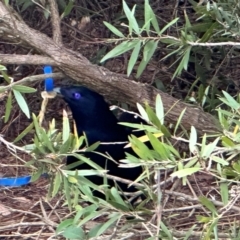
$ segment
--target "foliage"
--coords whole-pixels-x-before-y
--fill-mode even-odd
[[[144,9],[144,20],[143,25],[136,16],[136,5],[131,9],[123,0],[123,10],[128,22],[122,25],[124,30],[118,28],[107,22],[103,23],[117,38],[108,41],[118,43],[101,61],[116,57],[128,51],[132,51],[128,62],[127,75],[131,74],[140,57],[142,57],[135,76],[140,77],[148,63],[160,47],[165,46],[168,52],[162,61],[175,56],[177,65],[172,78],[178,76],[194,62],[197,79],[188,91],[187,101],[200,105],[210,111],[216,108],[219,120],[224,130],[221,134],[199,136],[193,125],[190,132],[186,132],[181,126],[181,119],[184,114],[184,108],[174,128],[164,121],[165,115],[160,96],[157,96],[155,109],[137,104],[140,116],[148,122],[148,126],[124,123],[124,125],[145,131],[145,135],[141,139],[130,135],[128,147],[132,147],[138,157],[127,154],[125,159],[121,161],[121,167],[132,167],[140,164],[145,170],[136,182],[147,198],[134,208],[120,194],[117,186],[109,189],[105,186],[96,186],[87,180],[86,176],[96,174],[103,175],[107,186],[107,173],[96,164],[89,159],[84,158],[84,151],[94,150],[99,143],[84,148],[84,136],[78,136],[70,133],[69,121],[64,113],[62,130],[56,129],[55,119],[49,124],[49,128],[45,129],[39,125],[37,116],[31,114],[23,95],[27,93],[32,94],[36,89],[13,83],[13,79],[6,74],[5,66],[0,66],[1,73],[7,84],[7,93],[6,110],[4,118],[6,123],[9,118],[13,103],[13,96],[27,117],[32,116],[33,122],[15,139],[14,144],[18,142],[34,128],[35,134],[32,144],[26,144],[25,149],[30,151],[31,161],[26,163],[26,167],[31,167],[33,171],[32,180],[36,181],[41,175],[47,172],[50,180],[49,197],[53,197],[59,194],[64,194],[69,209],[74,211],[74,217],[62,220],[57,229],[57,233],[69,239],[85,239],[92,238],[105,234],[108,229],[118,228],[120,232],[126,232],[143,221],[148,231],[153,237],[173,239],[175,227],[168,223],[169,217],[160,212],[162,216],[154,225],[154,230],[149,230],[145,219],[153,215],[153,211],[145,206],[145,202],[152,201],[156,212],[163,206],[162,198],[164,194],[158,181],[160,173],[168,173],[173,180],[180,179],[183,187],[189,185],[189,178],[198,174],[206,173],[214,177],[219,189],[222,207],[210,196],[198,196],[198,202],[205,211],[200,214],[196,215],[196,223],[202,231],[203,239],[218,239],[221,223],[239,198],[239,189],[233,188],[233,184],[239,181],[240,177],[239,144],[240,140],[239,125],[240,96],[234,98],[228,93],[219,91],[213,83],[213,77],[208,84],[206,80],[206,72],[215,66],[214,51],[222,55],[223,60],[231,51],[232,57],[239,56],[238,44],[239,32],[239,4],[237,0],[212,2],[208,1],[206,5],[202,5],[190,0],[198,17],[194,21],[185,13],[185,23],[181,26],[178,17],[161,27],[157,16],[147,0],[145,0]],[[63,158],[70,154],[79,158],[79,164],[83,161],[92,166],[93,170],[86,170],[70,171],[61,165]],[[58,1],[63,17],[69,15],[73,7],[73,1]],[[90,221],[99,217],[105,217],[105,222],[100,223],[86,232],[83,226]],[[229,237],[238,239],[239,235],[235,223],[231,223],[231,229],[225,232]],[[107,196],[107,201],[93,197],[92,190],[102,190]],[[175,140],[182,143],[187,143],[187,151],[181,151],[173,144]],[[31,5],[34,1],[18,1],[22,12]],[[197,226],[193,224],[185,234],[184,240],[190,238]],[[135,217],[134,221],[126,221],[123,226],[119,224],[126,217]],[[177,36],[169,35],[170,29],[177,27]],[[149,177],[153,175],[158,177],[154,185]],[[224,51],[224,45],[234,46],[228,51]],[[196,85],[198,90],[196,95],[190,95]],[[44,7],[44,13],[48,18],[48,6]],[[6,91],[6,87],[0,87],[0,93]],[[82,206],[85,201],[91,203],[86,207]],[[198,78],[202,83],[197,86]]]
[[[49,5],[45,1],[39,0],[34,1],[30,0],[17,0],[16,3],[20,10],[22,12],[31,7],[34,7],[38,6],[44,10],[44,15],[46,19],[49,17]],[[69,14],[73,8],[74,1],[72,0],[58,0],[57,3],[59,8],[62,13],[61,18],[68,16]],[[8,4],[7,2],[6,4]]]
[[[126,16],[128,20],[128,25],[123,25],[128,28],[128,33],[127,37],[115,27],[109,23],[104,22],[105,26],[114,34],[121,38],[122,42],[118,45],[102,58],[101,62],[105,61],[110,58],[113,58],[122,54],[128,51],[133,50],[128,64],[127,73],[128,77],[131,73],[138,59],[141,48],[143,48],[143,57],[140,63],[138,68],[136,77],[138,78],[143,72],[146,66],[152,57],[158,46],[159,41],[161,41],[161,35],[170,27],[176,23],[178,19],[173,20],[160,30],[158,24],[157,19],[150,5],[149,4],[148,0],[145,0],[144,11],[144,25],[140,27],[134,15],[136,6],[135,4],[131,11],[125,1],[123,1],[123,9]],[[151,25],[154,29],[154,31],[150,31]],[[187,58],[185,62],[186,63],[188,62]],[[145,34],[148,37],[144,37]]]
[[[11,87],[11,91],[8,92],[8,98],[6,104],[6,111],[4,119],[5,124],[9,119],[10,113],[11,113],[12,105],[12,92],[19,106],[24,113],[28,118],[30,118],[30,114],[28,106],[22,94],[23,93],[32,93],[37,91],[33,88],[21,85],[15,85]],[[7,70],[4,66],[0,65],[0,69],[1,75],[8,84],[10,85],[13,83],[13,79],[6,74],[6,70]],[[0,87],[0,93],[5,91],[5,89],[4,87]]]
[[[128,6],[124,0],[123,1],[123,9],[129,24],[121,23],[121,30],[107,22],[104,22],[105,26],[118,38],[108,40],[118,44],[102,58],[102,62],[120,55],[129,51],[132,51],[131,55],[128,62],[127,73],[128,77],[132,73],[135,65],[137,65],[136,79],[140,77],[150,60],[159,49],[164,49],[167,53],[161,60],[162,62],[167,59],[174,58],[175,70],[172,76],[172,80],[189,69],[189,65],[193,63],[196,76],[196,80],[192,83],[188,92],[186,100],[192,103],[200,105],[206,110],[210,112],[219,104],[216,94],[219,94],[217,83],[225,80],[225,85],[235,84],[230,81],[226,80],[218,69],[219,75],[214,72],[220,58],[223,64],[228,56],[235,57],[239,56],[239,45],[238,41],[239,35],[239,26],[238,22],[239,16],[239,4],[237,0],[232,0],[227,2],[223,1],[212,2],[208,0],[206,5],[198,4],[194,0],[189,1],[193,7],[196,17],[191,20],[185,10],[185,24],[180,23],[178,17],[172,20],[161,28],[159,27],[158,18],[151,7],[148,0],[145,0],[144,9],[144,21],[141,25],[135,16],[137,5],[133,6],[132,11]],[[178,37],[168,34],[173,29]],[[142,60],[138,63],[139,57]],[[126,34],[126,27],[128,31]]]
[[[65,112],[63,115],[62,130],[56,129],[54,118],[47,130],[39,125],[36,115],[32,115],[33,123],[17,137],[14,142],[18,142],[34,128],[36,133],[31,144],[24,145],[24,149],[29,151],[32,159],[25,164],[33,169],[32,181],[36,181],[43,173],[48,173],[50,184],[48,197],[52,198],[59,194],[64,194],[69,209],[75,211],[74,217],[63,220],[57,228],[57,233],[69,239],[87,239],[105,234],[110,228],[117,227],[120,232],[129,230],[146,218],[152,215],[152,211],[145,206],[145,202],[152,201],[156,207],[162,204],[162,191],[160,187],[158,179],[155,184],[151,183],[150,176],[159,174],[164,171],[170,172],[171,178],[180,179],[183,187],[189,184],[189,176],[199,173],[208,172],[216,178],[220,187],[220,193],[224,208],[219,210],[213,201],[205,196],[199,196],[198,202],[211,214],[206,216],[204,214],[195,216],[199,226],[202,225],[204,239],[209,239],[213,236],[217,239],[219,229],[218,225],[239,197],[238,190],[235,190],[235,196],[232,192],[231,183],[240,179],[240,164],[237,159],[239,139],[239,114],[240,98],[234,99],[227,92],[223,92],[223,96],[218,99],[223,103],[217,109],[220,122],[224,128],[224,132],[214,136],[203,135],[201,141],[193,125],[189,135],[185,132],[182,137],[178,137],[181,126],[181,119],[185,112],[184,109],[175,127],[171,129],[166,122],[161,97],[157,95],[155,111],[147,105],[144,107],[137,103],[140,115],[149,125],[122,123],[127,126],[145,131],[145,136],[138,138],[132,135],[129,138],[129,144],[125,147],[132,147],[138,157],[127,154],[125,159],[121,160],[120,167],[131,167],[142,165],[144,172],[135,182],[146,195],[146,199],[133,208],[118,191],[118,187],[107,188],[107,173],[96,164],[83,156],[84,151],[93,151],[99,143],[84,148],[83,142],[85,137],[70,133],[69,121]],[[83,161],[92,166],[93,170],[84,170],[70,171],[61,164],[64,157],[70,154],[80,159],[78,165]],[[156,222],[156,230],[151,233],[159,238],[169,237],[169,239],[173,238],[172,226],[167,225],[167,218],[163,217],[161,221]],[[106,186],[96,186],[86,179],[87,175],[99,174],[105,178]],[[188,143],[189,152],[185,153],[178,150],[172,143],[173,138]],[[100,217],[104,217],[105,221],[98,224],[86,232],[83,226],[91,220]],[[103,191],[107,197],[106,200],[95,198],[92,193],[93,190],[98,191]],[[134,217],[134,221],[128,221],[121,227],[120,222],[129,216]],[[193,225],[190,232],[186,232],[185,240],[189,238],[194,231]],[[85,201],[90,202],[87,207],[82,206]],[[26,88],[18,86],[18,91]],[[229,161],[235,162],[230,166]],[[5,78],[10,79],[6,74]],[[2,71],[6,70],[2,66]]]

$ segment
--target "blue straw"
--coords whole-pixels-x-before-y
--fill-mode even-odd
[[[54,86],[53,82],[53,78],[49,77],[51,78],[45,78],[45,91],[49,92],[53,91]],[[52,67],[50,66],[45,66],[44,69],[44,73],[47,74],[51,74],[52,72]]]
[[[32,176],[24,176],[22,177],[16,177],[4,178],[0,178],[0,186],[13,187],[13,186],[16,187],[22,186],[27,184],[30,183],[31,177]]]

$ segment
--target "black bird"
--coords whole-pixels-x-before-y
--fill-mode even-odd
[[[130,130],[123,126],[118,124],[118,121],[114,114],[110,111],[109,106],[105,101],[102,95],[83,86],[69,86],[67,87],[55,88],[54,91],[61,94],[63,98],[68,104],[72,112],[72,115],[76,125],[79,136],[83,135],[83,131],[86,135],[88,144],[91,145],[99,141],[105,143],[120,142],[124,142],[128,141],[128,137]],[[91,152],[85,152],[84,156],[89,158],[103,168],[108,170],[108,174],[112,175],[133,181],[137,179],[142,172],[142,167],[128,168],[119,168],[118,164],[110,160],[106,160],[106,158],[98,154]],[[95,151],[105,154],[107,153],[117,162],[125,157],[125,153],[126,149],[122,148],[127,144],[125,143],[121,144],[99,145]],[[118,184],[124,192],[131,192],[136,191],[135,187],[128,187],[125,183],[118,182]],[[88,179],[97,185],[103,184],[103,178],[98,176],[89,176]],[[80,161],[72,156],[67,156],[67,165],[75,162]],[[83,169],[92,169],[89,165],[85,163],[76,168]],[[133,118],[124,114],[121,120]],[[110,180],[107,181],[110,186],[114,186],[114,182]],[[95,196],[104,197],[99,193],[94,193]]]

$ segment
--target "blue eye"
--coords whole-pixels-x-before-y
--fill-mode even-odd
[[[80,99],[81,98],[81,94],[76,92],[77,93],[73,93],[73,97],[76,99]]]

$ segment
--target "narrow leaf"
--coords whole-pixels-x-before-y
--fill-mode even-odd
[[[9,120],[10,112],[11,114],[12,104],[12,92],[9,92],[8,99],[7,98],[6,108],[4,122],[5,123]]]
[[[178,128],[180,124],[184,114],[185,114],[186,109],[187,108],[183,109],[179,117],[174,129],[174,135],[175,135]]]
[[[141,47],[141,43],[143,42],[139,41],[134,48],[131,55],[128,65],[127,72],[127,76],[129,76],[130,75],[135,64],[138,58]]]
[[[209,199],[204,196],[200,196],[199,199],[200,202],[213,213],[217,213],[217,211],[214,205]]]
[[[146,31],[149,36],[150,25],[151,17],[151,8],[149,4],[149,1],[147,0],[145,0],[144,9],[144,19],[145,21],[144,28]]]
[[[132,34],[132,30],[133,28],[137,35],[138,34],[140,33],[139,27],[135,17],[134,16],[136,6],[135,4],[132,10],[133,11],[131,11],[125,1],[123,0],[123,9],[127,18],[128,18],[129,24],[129,31],[130,35]]]
[[[161,96],[158,94],[156,98],[156,104],[155,108],[156,110],[156,114],[158,118],[162,125],[164,124],[164,109],[162,101]]]
[[[19,85],[15,85],[11,88],[22,93],[32,93],[38,91],[35,89],[27,86]]]
[[[189,175],[193,175],[192,174],[199,171],[200,170],[202,169],[199,167],[194,167],[192,168],[185,168],[175,172],[171,174],[171,177],[176,177],[180,178],[185,177]]]
[[[137,43],[140,40],[137,40],[133,41],[125,41],[118,45],[104,56],[101,60],[100,62],[106,61],[106,60],[120,55],[134,48]]]
[[[15,143],[19,141],[20,140],[33,129],[34,125],[33,121],[30,125],[29,123],[29,126],[22,131],[13,142]]]
[[[138,102],[137,105],[137,107],[139,112],[144,120],[148,122],[149,122],[149,118],[147,113],[143,107],[142,108],[142,104],[141,106]]]
[[[63,123],[62,136],[62,140],[64,144],[68,139],[70,134],[70,129],[68,116],[66,111],[64,109],[63,111]]]
[[[155,51],[158,45],[158,41],[155,41],[151,40],[149,41],[145,44],[143,52],[143,56],[144,56],[138,68],[136,77],[139,78],[142,73],[146,67],[146,66],[149,62]]]
[[[161,29],[163,30],[159,30],[161,31],[157,34],[160,35],[166,30],[174,24],[180,19],[178,18],[176,18],[174,19],[170,22],[164,27]]]
[[[123,37],[126,37],[122,34],[124,33],[122,33],[115,27],[109,23],[105,21],[103,21],[104,25],[112,32],[119,37],[125,38]]]
[[[53,186],[52,197],[54,197],[58,192],[60,188],[62,181],[62,177],[60,173],[61,172],[57,172],[55,175]]]
[[[191,130],[189,142],[189,148],[192,154],[193,153],[195,155],[196,148],[197,138],[197,132],[194,126],[191,126]]]
[[[24,113],[28,118],[30,118],[30,114],[28,106],[24,98],[21,93],[15,90],[13,90],[14,95],[19,106]]]

